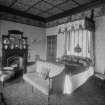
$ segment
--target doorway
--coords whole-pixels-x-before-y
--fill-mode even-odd
[[[56,60],[56,56],[57,44],[57,35],[50,35],[52,36],[47,36],[47,60],[53,62],[57,61]]]

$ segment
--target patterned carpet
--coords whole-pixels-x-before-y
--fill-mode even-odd
[[[62,94],[51,95],[51,97],[50,104],[53,105],[105,105],[105,87],[103,83],[104,82],[100,80],[93,76],[94,77],[92,77],[81,87],[75,91],[70,95],[60,95]],[[25,82],[21,79],[20,79],[16,81],[8,84],[5,84],[5,88],[2,91],[4,95],[6,103],[8,104],[6,105],[47,105],[48,103],[47,104],[47,99],[48,97],[36,89],[35,88],[33,92],[32,93],[32,88],[29,84]],[[0,105],[2,105],[1,102]],[[1,91],[1,87],[0,89]]]

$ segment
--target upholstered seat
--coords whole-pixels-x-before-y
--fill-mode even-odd
[[[0,81],[4,82],[5,81],[11,78],[14,74],[14,70],[13,69],[15,68],[9,67],[4,67],[0,72]]]

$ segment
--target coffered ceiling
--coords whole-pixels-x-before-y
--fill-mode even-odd
[[[103,0],[0,0],[0,12],[6,12],[11,13],[13,14],[22,16],[27,17],[38,20],[45,22],[54,20],[55,19],[63,17],[69,15],[73,14],[77,12],[84,11],[85,9],[89,9],[93,7],[104,3],[105,1]]]

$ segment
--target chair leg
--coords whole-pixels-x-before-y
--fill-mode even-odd
[[[32,93],[34,93],[34,87],[32,85]]]
[[[2,88],[4,88],[4,82],[2,82]]]
[[[1,101],[0,105],[7,105],[5,101],[4,94],[3,95],[4,84],[4,80],[2,83],[2,90],[0,94],[0,101]]]
[[[3,93],[0,93],[1,100],[0,98],[1,102],[1,104],[0,105],[7,105],[5,101],[5,99]]]
[[[48,95],[48,105],[50,105],[50,95]]]

